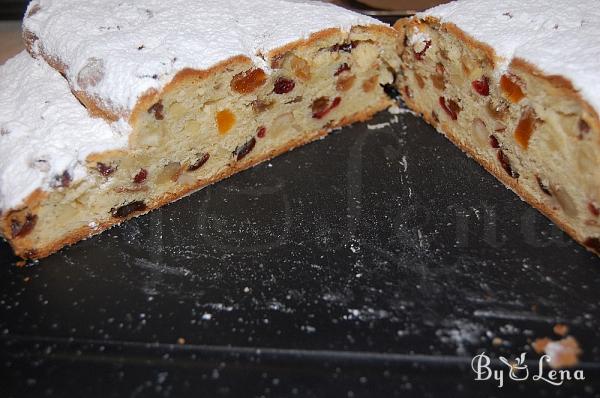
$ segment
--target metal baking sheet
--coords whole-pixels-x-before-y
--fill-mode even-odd
[[[417,116],[384,112],[368,123],[357,124],[232,177],[170,205],[66,249],[38,263],[19,266],[5,243],[0,247],[0,356],[2,396],[197,396],[200,392],[206,396],[488,396],[545,394],[549,396],[598,396],[600,392],[600,288],[600,260],[580,247],[538,212],[528,206]],[[566,324],[583,349],[579,367],[585,371],[586,382],[571,382],[559,388],[539,382],[509,382],[500,390],[494,382],[475,381],[470,359],[479,352],[513,358],[526,351],[530,362],[538,360],[529,343],[539,337],[557,337],[552,330],[556,323]]]

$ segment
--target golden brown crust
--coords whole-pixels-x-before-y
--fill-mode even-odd
[[[135,214],[123,219],[110,218],[98,224],[95,228],[85,226],[72,232],[63,238],[45,246],[39,247],[32,247],[31,243],[26,238],[20,239],[11,239],[9,234],[10,228],[10,213],[3,217],[2,222],[4,232],[16,255],[24,258],[35,259],[46,257],[66,246],[100,233],[131,218],[139,216],[181,198],[238,172],[249,168],[283,153],[327,135],[332,130],[318,130],[288,143],[282,147],[274,149],[265,155],[245,162],[241,162],[206,180],[199,180],[196,184],[183,186],[179,191],[171,193],[153,201],[147,205],[147,210]],[[379,104],[356,114],[344,118],[330,128],[332,129],[353,123],[367,120],[376,113],[390,106],[390,100],[382,100]],[[26,200],[27,207],[35,208],[41,205],[41,201],[46,197],[47,193],[42,191],[37,191]]]

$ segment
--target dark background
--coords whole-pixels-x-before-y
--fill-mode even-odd
[[[19,20],[23,18],[24,12],[29,1],[27,0],[15,1],[17,0],[0,0],[0,20]]]

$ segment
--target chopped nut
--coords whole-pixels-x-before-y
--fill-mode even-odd
[[[104,60],[97,58],[93,57],[89,58],[84,66],[79,72],[77,76],[77,83],[81,89],[86,90],[97,85],[104,77]]]

